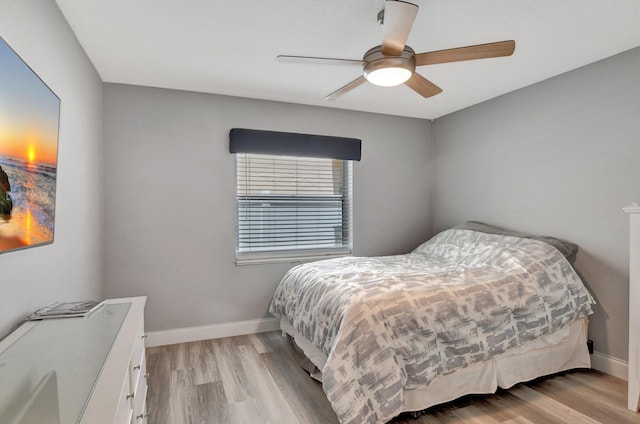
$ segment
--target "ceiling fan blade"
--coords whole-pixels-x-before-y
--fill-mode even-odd
[[[324,98],[326,100],[332,100],[350,91],[365,82],[366,80],[364,76],[361,76],[335,91],[331,93]]]
[[[280,55],[276,57],[279,62],[296,63],[324,64],[354,65],[362,65],[364,62],[361,60],[356,60],[336,58],[316,57],[299,56],[287,55]]]
[[[443,50],[416,54],[415,56],[416,66],[428,65],[469,60],[508,56],[510,56],[515,51],[515,40],[504,41],[477,45],[463,47]]]
[[[402,53],[418,11],[418,6],[414,4],[397,0],[387,0],[385,4],[383,22],[382,53],[387,56],[398,56]]]
[[[442,89],[423,77],[419,74],[414,72],[410,79],[405,82],[405,84],[422,96],[426,98],[437,95],[443,91]]]

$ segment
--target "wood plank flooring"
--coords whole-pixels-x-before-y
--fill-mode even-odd
[[[336,424],[338,421],[318,382],[312,379],[299,365],[297,353],[280,331],[151,348],[146,350],[149,376],[147,404],[150,424],[255,424],[268,423],[291,424]],[[640,415],[626,410],[626,382],[594,371],[580,370],[544,378],[490,395],[468,396],[453,402],[427,410],[416,419],[406,413],[393,420],[393,424],[594,424],[640,424]]]

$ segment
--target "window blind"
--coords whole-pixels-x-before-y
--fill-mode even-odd
[[[237,153],[236,157],[237,173],[237,255],[239,260],[245,257],[290,255],[295,256],[333,254],[347,254],[351,252],[352,218],[351,180],[352,166],[350,161],[338,159],[268,155],[251,153]]]

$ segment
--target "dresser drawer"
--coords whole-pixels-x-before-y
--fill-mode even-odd
[[[145,347],[144,324],[142,318],[141,318],[136,331],[132,352],[131,359],[132,365],[133,367],[140,366],[142,361],[145,355]]]
[[[124,380],[120,394],[114,420],[114,424],[125,424],[130,423],[133,417],[133,399],[131,396],[132,392],[130,384],[129,378]]]
[[[141,424],[147,422],[146,397],[147,391],[147,386],[145,385],[140,388],[138,393],[141,396],[137,396],[134,402],[134,410],[131,423],[134,424]]]
[[[146,363],[144,349],[138,353],[138,357],[133,356],[130,363],[130,367],[129,371],[130,381],[131,388],[135,391],[142,385],[146,385]]]
[[[144,339],[139,337],[141,349],[134,349],[134,351],[130,366],[130,383],[135,393],[133,401],[133,415],[132,424],[137,424],[146,422],[146,414],[145,409],[147,388],[146,367],[146,361],[144,345],[143,343]]]

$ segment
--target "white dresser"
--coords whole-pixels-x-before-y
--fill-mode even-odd
[[[634,411],[638,411],[640,406],[640,309],[637,304],[640,299],[640,205],[635,203],[622,209],[630,215],[630,258],[629,262],[630,266],[629,297],[629,339],[628,382],[628,408]]]
[[[144,309],[146,297],[106,300],[102,307],[87,317],[55,319],[27,322],[0,343],[0,422],[4,424],[64,424],[69,423],[92,424],[142,424],[147,422],[146,399],[147,383],[144,342]]]

